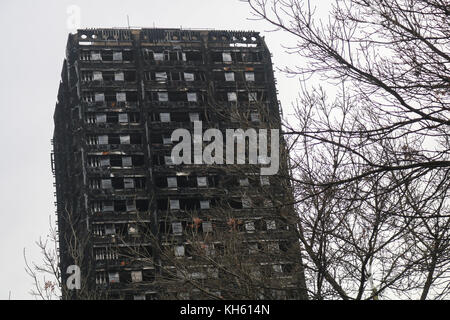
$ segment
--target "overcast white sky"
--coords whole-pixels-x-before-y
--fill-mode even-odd
[[[0,27],[3,32],[2,46],[0,52],[0,91],[1,103],[0,132],[2,152],[0,159],[1,176],[0,181],[1,218],[0,247],[0,299],[7,299],[11,291],[11,299],[31,299],[29,292],[33,283],[24,271],[23,249],[26,248],[29,259],[38,261],[40,256],[34,241],[48,233],[49,217],[55,217],[53,179],[50,166],[51,139],[53,132],[53,115],[67,37],[70,31],[67,27],[67,6],[76,5],[81,9],[81,28],[104,27],[126,27],[128,14],[131,26],[142,27],[200,28],[211,29],[254,30],[262,32],[272,53],[275,66],[295,65],[299,58],[285,53],[280,44],[292,41],[285,34],[264,32],[271,28],[265,23],[248,20],[251,16],[248,5],[238,0],[105,0],[87,1],[45,0],[38,1],[26,0],[1,0],[0,5]],[[279,97],[287,114],[291,102],[297,97],[298,81],[277,73]]]

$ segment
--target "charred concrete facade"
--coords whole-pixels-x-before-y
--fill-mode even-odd
[[[225,166],[189,165],[173,165],[170,155],[173,144],[170,133],[179,128],[193,129],[193,121],[202,121],[204,128],[230,128],[253,127],[280,128],[280,117],[270,54],[261,36],[255,32],[165,29],[85,29],[69,36],[54,118],[55,124],[52,161],[55,178],[62,281],[67,280],[66,267],[72,264],[81,265],[83,285],[96,294],[80,295],[80,290],[73,292],[62,291],[64,298],[150,299],[237,298],[227,286],[230,282],[219,265],[198,258],[193,243],[201,243],[206,256],[226,256],[224,234],[230,241],[230,234],[234,234],[242,250],[239,255],[251,264],[256,276],[264,280],[273,279],[282,284],[283,291],[265,289],[255,296],[265,298],[304,298],[305,294],[299,254],[289,255],[290,250],[299,250],[295,235],[286,222],[286,209],[280,209],[268,195],[286,202],[286,189],[273,177],[261,177],[242,166],[233,171]],[[268,259],[267,251],[280,253]]]

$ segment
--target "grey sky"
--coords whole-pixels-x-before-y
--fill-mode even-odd
[[[273,60],[275,65],[295,64],[298,57],[285,54],[280,44],[290,41],[286,35],[263,32],[268,28],[268,24],[248,20],[250,14],[248,5],[237,0],[164,0],[120,1],[116,0],[96,1],[69,1],[59,0],[25,1],[1,0],[0,5],[0,26],[3,31],[2,48],[0,52],[0,90],[2,115],[0,119],[1,144],[3,153],[0,159],[1,176],[0,185],[1,212],[0,253],[0,299],[7,299],[10,290],[12,299],[30,299],[31,280],[24,271],[23,248],[27,249],[29,259],[38,261],[40,256],[34,243],[39,237],[47,235],[50,215],[54,220],[53,179],[50,168],[50,156],[54,109],[68,32],[66,22],[68,17],[66,10],[69,5],[78,5],[81,10],[81,27],[126,27],[128,13],[131,27],[172,27],[262,31],[274,56]],[[291,101],[296,97],[298,88],[297,81],[276,73],[281,100],[286,112]]]

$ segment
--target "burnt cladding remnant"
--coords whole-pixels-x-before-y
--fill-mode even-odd
[[[203,129],[252,128],[280,128],[280,111],[277,99],[271,57],[263,38],[257,32],[235,31],[166,29],[85,29],[69,35],[54,117],[55,126],[53,142],[52,165],[56,186],[60,257],[64,299],[200,299],[205,298],[258,299],[305,298],[305,291],[299,246],[294,231],[293,207],[284,204],[291,203],[287,171],[286,159],[282,157],[279,175],[261,177],[257,165],[206,165],[190,164],[174,165],[170,156],[173,145],[171,134],[177,127],[192,130],[194,121],[202,121]],[[81,289],[69,291],[65,286],[68,266],[73,264],[81,267]]]

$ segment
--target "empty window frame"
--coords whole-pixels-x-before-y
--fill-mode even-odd
[[[94,144],[97,144],[104,145],[116,143],[117,141],[115,140],[118,140],[113,138],[106,135],[101,135],[97,137],[96,138],[96,142],[98,142]]]
[[[231,53],[229,52],[223,52],[222,55],[222,61],[225,62],[232,62],[232,60]]]
[[[153,55],[153,59],[156,61],[164,61],[164,53],[158,53],[154,52]]]
[[[120,71],[116,71],[114,74],[114,81],[123,81],[125,80],[124,73],[125,72]]]
[[[92,74],[92,80],[95,81],[101,81],[103,80],[103,76],[101,71],[94,71]]]
[[[104,226],[105,234],[106,235],[115,235],[116,233],[116,229],[114,224],[107,224]]]
[[[200,187],[207,187],[208,185],[207,177],[197,177],[197,186]]]
[[[195,79],[194,73],[186,72],[184,72],[184,80],[187,81],[194,81]]]
[[[142,282],[143,278],[142,275],[142,271],[131,271],[131,279],[133,283]]]
[[[102,179],[101,182],[101,188],[104,189],[112,189],[112,180],[110,179]]]
[[[172,233],[175,235],[182,235],[183,231],[182,223],[180,222],[173,222],[172,225]]]
[[[198,100],[197,93],[195,92],[191,93],[193,92],[188,92],[187,95],[187,101],[190,102],[197,102]]]
[[[248,233],[252,233],[255,232],[255,225],[254,221],[247,221],[245,224],[245,228]]]
[[[105,100],[105,94],[103,93],[95,93],[94,95],[95,99],[94,97],[95,102],[104,102]]]
[[[209,221],[206,221],[202,222],[202,231],[205,233],[212,232],[213,230],[212,223]]]
[[[168,72],[155,72],[154,76],[154,80],[160,82],[166,82],[168,78],[167,73]]]
[[[118,116],[118,122],[121,123],[127,123],[129,122],[129,118],[127,113],[119,113]]]
[[[250,114],[250,120],[253,122],[260,122],[260,117],[259,113],[253,112],[251,113]]]
[[[123,180],[124,188],[127,189],[134,189],[135,187],[135,183],[134,178],[124,178]]]
[[[122,167],[132,167],[133,165],[133,161],[132,157],[128,156],[124,156],[123,158],[122,156]]]
[[[120,144],[129,144],[131,143],[130,136],[131,135],[120,135]]]
[[[283,271],[283,269],[281,265],[275,264],[276,265],[272,265],[273,271],[276,273],[282,273]]]
[[[172,144],[172,140],[170,136],[163,136],[163,144],[166,145],[170,145]]]
[[[107,115],[105,114],[96,114],[95,117],[95,122],[98,123],[106,123],[107,121]]]
[[[210,200],[200,200],[200,208],[204,210],[209,209],[210,209]]]
[[[279,252],[280,250],[279,243],[275,241],[273,242],[268,242],[267,245],[267,249],[268,251],[273,253],[274,252]]]
[[[251,208],[252,206],[252,202],[250,198],[245,196],[246,197],[242,197],[242,208]]]
[[[168,92],[158,92],[158,101],[163,102],[167,102],[168,100]]]
[[[179,210],[180,208],[180,201],[177,199],[170,199],[169,204],[170,209],[173,210]]]
[[[120,281],[119,272],[112,272],[108,273],[108,275],[109,283],[119,283]]]
[[[113,51],[113,61],[123,61],[123,56],[121,51],[119,52],[115,51],[114,53]]]
[[[254,254],[259,252],[259,247],[258,243],[254,242],[256,243],[250,243],[248,244],[249,252],[250,254]]]
[[[267,220],[265,221],[266,225],[266,230],[276,230],[276,224],[275,220]]]
[[[260,180],[261,186],[265,186],[270,185],[270,181],[269,176],[260,176]]]
[[[234,72],[226,72],[224,73],[225,77],[225,81],[235,81],[235,76]]]
[[[119,102],[126,102],[127,100],[127,96],[125,92],[117,92],[116,95],[116,101]]]
[[[252,72],[246,72],[244,73],[245,77],[245,80],[248,82],[254,82],[255,80],[255,74]]]
[[[136,206],[136,202],[135,199],[127,199],[126,202],[126,211],[128,212],[132,212],[137,210]]]
[[[249,179],[247,178],[243,178],[239,179],[239,184],[240,186],[244,186],[246,187],[250,185],[249,183]]]
[[[255,92],[249,92],[248,95],[248,101],[250,102],[254,102],[258,101],[258,94]]]
[[[185,255],[185,248],[182,244],[181,246],[175,246],[174,251],[176,257],[181,257]]]
[[[164,164],[168,165],[172,165],[174,164],[173,160],[171,156],[164,156]]]
[[[101,61],[102,59],[102,57],[99,51],[91,51],[90,56],[90,60],[93,61]]]
[[[160,121],[163,122],[171,122],[171,117],[170,113],[161,113],[159,114],[160,118]]]
[[[237,96],[236,92],[228,92],[227,94],[227,98],[229,102],[236,102],[237,100]]]
[[[110,165],[110,158],[108,157],[102,157],[101,156],[100,161],[99,163],[101,167],[109,167]]]
[[[177,188],[177,178],[175,177],[167,177],[167,187],[170,188]]]

